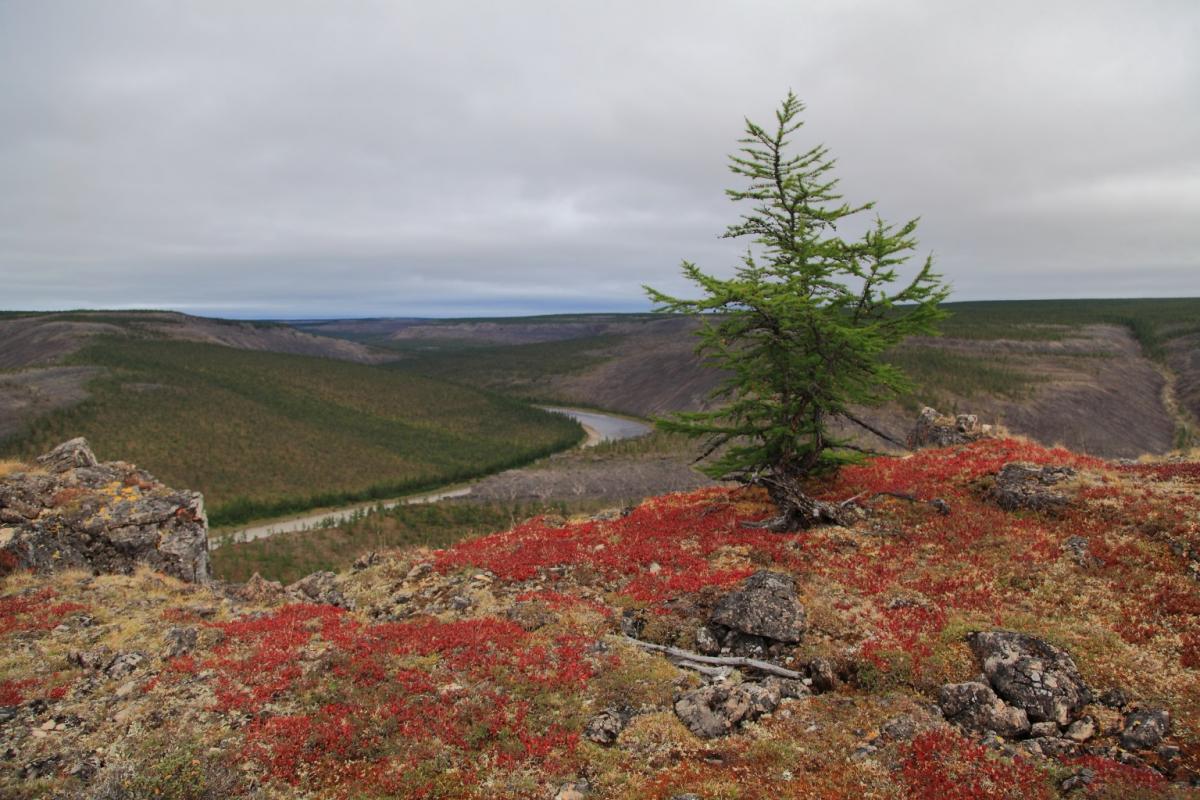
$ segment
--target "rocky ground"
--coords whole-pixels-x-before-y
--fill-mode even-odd
[[[155,541],[93,524],[91,552],[108,553],[105,573],[86,563],[37,562],[37,573],[21,568],[15,532],[67,517],[55,530],[72,543],[90,518],[26,496],[19,510],[0,492],[10,556],[0,594],[0,796],[82,798],[518,797],[523,798],[910,798],[1191,797],[1200,795],[1200,464],[1182,461],[1121,466],[1020,440],[988,438],[968,420],[954,420],[946,446],[850,468],[814,490],[855,510],[852,525],[782,535],[744,526],[772,513],[756,491],[709,488],[654,498],[634,508],[577,520],[542,518],[441,551],[416,550],[368,555],[346,574],[318,573],[287,587],[259,579],[239,586],[162,574],[143,564],[163,557]],[[70,502],[85,504],[109,484],[89,488],[84,478],[113,465],[90,465],[77,445],[3,480],[5,488],[44,479],[83,487]],[[122,515],[168,493],[146,476]]]

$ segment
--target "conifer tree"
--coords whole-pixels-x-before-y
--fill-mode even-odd
[[[835,162],[822,144],[793,154],[790,139],[801,127],[803,106],[790,91],[777,111],[773,131],[747,120],[740,150],[730,158],[730,171],[746,180],[742,188],[727,190],[729,198],[747,207],[739,221],[727,228],[724,238],[747,238],[751,243],[731,279],[718,278],[685,261],[681,271],[703,294],[699,299],[680,299],[645,286],[658,311],[698,315],[700,322],[698,352],[727,375],[712,394],[717,403],[713,411],[678,414],[657,422],[662,429],[708,439],[707,455],[725,447],[705,469],[710,476],[763,485],[781,512],[769,527],[782,531],[840,519],[839,508],[813,500],[804,490],[804,480],[861,457],[862,449],[832,431],[831,424],[840,418],[865,426],[850,406],[876,404],[896,395],[909,384],[900,370],[881,359],[886,350],[910,335],[935,333],[934,325],[944,314],[939,305],[950,293],[928,256],[908,281],[899,273],[916,247],[917,219],[891,226],[877,216],[859,239],[842,239],[843,221],[870,211],[875,204],[851,205],[843,201],[832,173]]]

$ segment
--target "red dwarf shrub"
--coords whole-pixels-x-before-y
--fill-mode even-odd
[[[923,800],[934,798],[941,800],[1038,800],[1052,797],[1047,777],[1022,758],[1007,759],[990,752],[984,747],[949,729],[936,729],[921,733],[913,739],[901,768],[901,777],[910,797]]]

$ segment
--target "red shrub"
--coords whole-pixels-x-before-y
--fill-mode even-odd
[[[922,733],[913,739],[901,769],[902,779],[910,797],[925,800],[931,798],[942,800],[1035,800],[1052,797],[1046,776],[1021,758],[1007,759],[991,753],[984,747],[948,729],[938,729]]]

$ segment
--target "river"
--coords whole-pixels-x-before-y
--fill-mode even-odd
[[[423,504],[470,495],[470,484],[384,501],[359,503],[256,524],[223,532],[218,536],[210,538],[210,549],[215,549],[226,541],[236,543],[265,538],[282,533],[302,531],[323,527],[333,527],[350,520],[355,516],[381,507],[387,509],[402,505]],[[651,431],[650,425],[636,420],[575,408],[545,406],[545,410],[567,415],[580,423],[589,435],[581,447],[591,447],[602,442],[634,438],[645,435]]]

